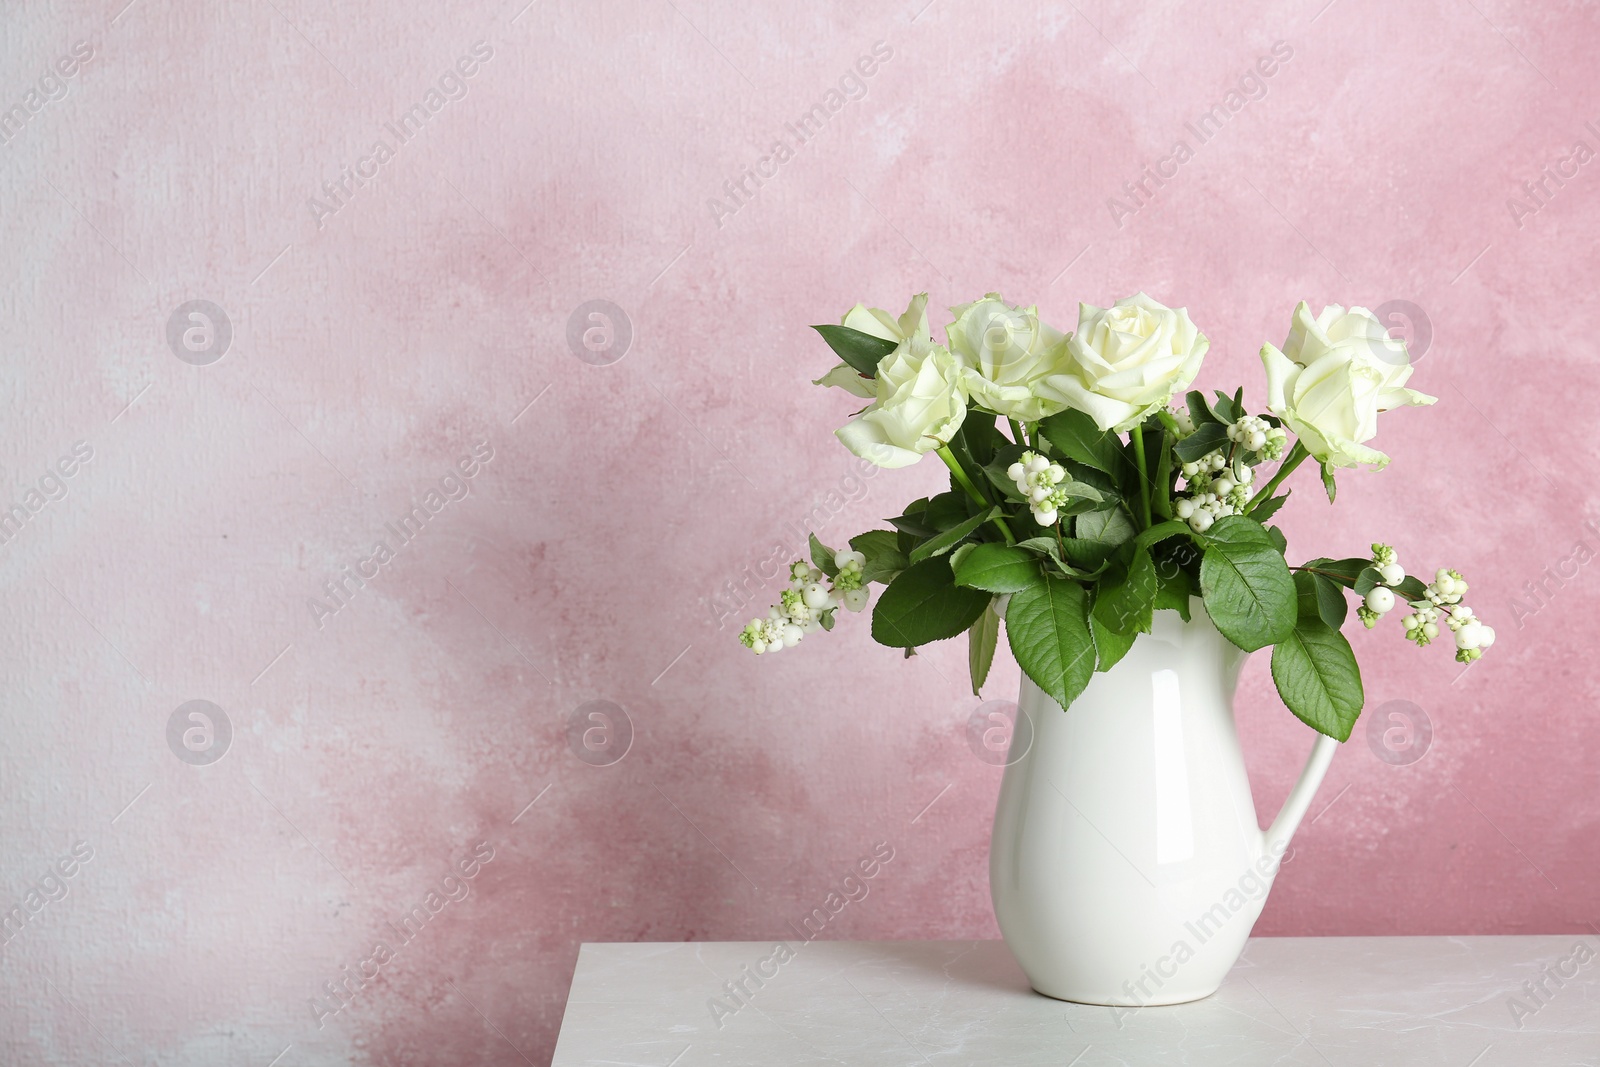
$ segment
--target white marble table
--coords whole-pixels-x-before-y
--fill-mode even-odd
[[[817,1064],[888,1065],[965,1064],[1067,1067],[1155,1064],[1338,1067],[1559,1067],[1600,1065],[1600,935],[1524,937],[1256,938],[1216,996],[1189,1005],[1131,1010],[1066,1004],[1036,995],[1001,942],[789,942],[790,959],[779,962],[769,942],[587,944],[581,948],[553,1066],[636,1065],[643,1067],[793,1067]],[[731,997],[727,983],[742,979],[747,992]]]

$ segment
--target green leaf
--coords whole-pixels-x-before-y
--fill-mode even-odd
[[[1068,480],[1057,484],[1056,488],[1065,490],[1069,496],[1067,502],[1057,509],[1059,515],[1074,515],[1092,511],[1101,510],[1104,506],[1102,495],[1093,485],[1083,482]]]
[[[944,554],[970,536],[985,523],[1000,513],[998,508],[990,508],[972,516],[917,546],[908,557],[911,564],[915,565],[923,560]]]
[[[1251,517],[1260,522],[1264,523],[1282,507],[1289,497],[1291,491],[1286,491],[1282,494],[1270,498],[1253,507],[1249,513]]]
[[[1306,562],[1305,567],[1327,574],[1348,587],[1353,587],[1361,572],[1371,565],[1371,560],[1357,557],[1338,560],[1319,558]]]
[[[1121,507],[1106,511],[1085,513],[1076,517],[1074,521],[1074,532],[1077,539],[1101,542],[1112,546],[1121,545],[1134,537],[1136,532],[1131,519]]]
[[[1010,444],[1009,440],[999,431],[994,416],[969,408],[960,428],[950,442],[951,450],[969,476],[973,476],[995,457],[999,449]]]
[[[1171,609],[1177,611],[1185,622],[1190,621],[1191,613],[1192,582],[1188,573],[1181,569],[1169,569],[1164,566],[1157,566],[1157,591],[1154,603],[1155,610]]]
[[[858,535],[850,540],[851,548],[866,557],[863,567],[863,583],[877,582],[887,583],[893,576],[906,568],[909,562],[898,546],[898,534],[893,531],[874,530]]]
[[[1294,572],[1298,604],[1298,614],[1299,618],[1316,617],[1333,629],[1338,630],[1345,620],[1348,606],[1341,586],[1331,578],[1305,570]]]
[[[1280,554],[1286,554],[1287,544],[1286,536],[1277,526],[1267,526],[1266,531],[1272,543]]]
[[[1174,445],[1174,453],[1185,462],[1194,462],[1227,443],[1226,427],[1216,422],[1207,422],[1197,425],[1195,432]]]
[[[937,532],[928,526],[918,517],[913,517],[906,515],[893,517],[888,520],[898,530],[919,541],[932,536]]]
[[[1343,590],[1337,583],[1322,575],[1309,575],[1314,581],[1318,616],[1330,627],[1336,630],[1342,626],[1348,612],[1348,604]]]
[[[1265,529],[1251,519],[1241,516],[1228,516],[1216,522],[1203,538],[1204,550],[1200,570],[1201,593],[1208,613],[1220,632],[1241,649],[1252,651],[1283,640],[1296,623],[1297,603],[1295,584],[1286,563]]]
[[[955,586],[948,559],[936,557],[913,564],[894,578],[881,594],[873,611],[871,630],[874,640],[891,647],[912,648],[959,635],[976,621],[992,598],[989,593]]]
[[[887,340],[841,325],[814,325],[813,329],[817,331],[841,359],[862,374],[869,377],[875,377],[878,365],[882,358],[895,350],[900,343]]]
[[[1301,616],[1288,635],[1275,646],[1271,659],[1271,673],[1279,694],[1293,714],[1315,730],[1342,742],[1347,740],[1364,704],[1364,693],[1359,669],[1348,641],[1318,616]]]
[[[978,696],[990,670],[998,641],[1001,620],[991,599],[976,623],[969,629],[969,671],[973,695]]]
[[[1105,565],[1115,550],[1115,546],[1103,542],[1066,537],[1061,539],[1058,543],[1051,539],[1051,550],[1059,554],[1064,561],[1081,570],[1091,572]]]
[[[1045,556],[1057,554],[1057,542],[1055,538],[1050,536],[1040,536],[1027,539],[1018,543],[1015,547],[1024,549],[1038,556]]]
[[[1334,468],[1328,465],[1324,464],[1321,469],[1321,475],[1323,484],[1327,493],[1328,498],[1330,505],[1334,502],[1336,494],[1336,486],[1334,478]]]
[[[1119,635],[1149,632],[1158,588],[1157,574],[1149,553],[1144,548],[1135,548],[1125,575],[1119,583],[1101,582],[1093,608],[1093,615],[1103,626]]]
[[[897,536],[894,531],[880,530],[870,530],[852,537],[849,542],[852,549],[867,557],[869,563],[874,556],[898,551],[897,544]]]
[[[1107,671],[1124,657],[1136,640],[1137,634],[1119,634],[1107,628],[1091,611],[1090,622],[1096,650],[1096,672]]]
[[[1117,475],[1119,463],[1125,460],[1116,434],[1100,430],[1089,415],[1074,409],[1069,409],[1039,422],[1039,430],[1055,449],[1068,458],[1108,474]]]
[[[971,514],[973,505],[965,493],[952,490],[931,497],[922,516],[925,523],[935,531],[943,531],[967,519]]]
[[[1191,420],[1197,428],[1204,423],[1216,423],[1220,421],[1207,403],[1202,392],[1198,390],[1191,390],[1186,395],[1186,401]]]
[[[1369,564],[1358,575],[1353,590],[1357,596],[1364,597],[1378,586],[1384,584],[1382,573],[1374,567]]]
[[[1005,618],[1009,644],[1018,663],[1033,682],[1065,709],[1081,693],[1094,673],[1096,650],[1087,619],[1088,593],[1075,581],[1044,576],[1038,583],[1011,595]]]
[[[1009,444],[1001,447],[995,454],[993,459],[983,467],[983,471],[990,483],[1007,498],[1014,500],[1023,500],[1023,495],[1007,472],[1012,464],[1020,461],[1021,454],[1027,450],[1025,446],[1014,444]]]
[[[901,515],[888,520],[897,530],[919,539],[931,536],[938,531],[927,523],[926,516],[929,503],[928,498],[920,498],[905,506]]]
[[[1399,584],[1393,588],[1397,596],[1402,597],[1410,603],[1426,599],[1426,587],[1422,580],[1414,576],[1409,575]]]
[[[813,533],[809,535],[809,546],[812,563],[827,576],[831,578],[837,575],[838,569],[834,562],[835,550],[827,547]]]
[[[958,551],[964,553],[959,559],[951,558],[956,585],[984,590],[997,594],[1014,593],[1036,582],[1039,577],[1038,557],[1023,548],[992,543],[962,546]]]
[[[1070,498],[1074,499],[1081,498],[1089,502],[1099,504],[1104,498],[1100,490],[1092,484],[1069,478],[1055,485],[1056,489],[1065,490]]]
[[[1093,487],[1098,492],[1105,507],[1113,506],[1122,499],[1120,490],[1116,481],[1113,477],[1088,465],[1068,459],[1061,462],[1072,481],[1086,484]]]
[[[1245,414],[1234,399],[1221,391],[1214,391],[1218,401],[1214,406],[1214,410],[1218,418],[1227,423],[1235,423]]]
[[[1151,527],[1140,533],[1134,540],[1134,544],[1140,548],[1148,548],[1173,536],[1182,535],[1189,536],[1192,530],[1186,522],[1179,520],[1170,520]]]
[[[1094,579],[1108,565],[1107,560],[1112,549],[1108,545],[1106,556],[1092,566],[1080,567],[1062,554],[1062,546],[1068,539],[1059,539],[1052,535],[1029,537],[1015,545],[1041,559],[1046,572],[1061,577],[1069,577],[1084,580]]]

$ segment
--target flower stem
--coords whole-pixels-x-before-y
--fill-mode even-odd
[[[937,451],[938,456],[950,470],[954,481],[966,492],[971,499],[981,507],[987,508],[992,505],[978,490],[950,451],[948,446],[941,446]],[[997,516],[992,521],[1003,534],[1008,545],[1016,543],[1014,536],[1003,518]]]
[[[1023,425],[1013,418],[1008,418],[1008,422],[1011,429],[1014,443],[1025,446],[1028,444]]]
[[[1308,457],[1309,453],[1298,439],[1272,479],[1251,499],[1242,513],[1249,514],[1259,502],[1269,499],[1280,485],[1293,470]]]
[[[1140,514],[1144,528],[1151,527],[1150,484],[1142,431],[1137,425],[1131,432],[1131,440],[1140,477],[1141,489],[1139,498]]]
[[[1176,439],[1172,432],[1163,426],[1161,446],[1165,464],[1165,475],[1156,482],[1155,489],[1160,495],[1161,503],[1161,514],[1168,518],[1173,516],[1171,496],[1173,480],[1171,476],[1171,465],[1172,450],[1175,446]],[[1163,461],[1158,461],[1157,468],[1160,472],[1163,468]]]

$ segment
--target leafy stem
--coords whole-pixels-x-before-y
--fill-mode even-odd
[[[1151,526],[1150,488],[1150,480],[1148,472],[1142,429],[1136,426],[1131,433],[1130,437],[1140,478],[1139,509],[1144,529]]]
[[[1156,479],[1156,491],[1160,493],[1161,504],[1160,513],[1166,517],[1173,515],[1172,508],[1171,491],[1173,487],[1173,479],[1171,475],[1172,451],[1176,443],[1176,438],[1171,430],[1163,426],[1161,445],[1161,460],[1158,464],[1157,473],[1161,476]]]
[[[940,447],[937,452],[940,458],[950,470],[954,481],[959,485],[976,504],[983,508],[991,507],[990,503],[978,490],[949,449],[948,445]],[[1003,517],[996,516],[992,521],[1005,537],[1006,545],[1015,544],[1015,538]]]
[[[1249,514],[1260,503],[1270,498],[1280,485],[1309,455],[1302,442],[1297,440],[1275,474],[1245,507],[1244,514]]]

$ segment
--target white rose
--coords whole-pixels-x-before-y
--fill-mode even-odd
[[[1031,423],[1061,410],[1066,405],[1058,399],[1042,397],[1035,392],[1035,383],[1046,375],[1066,370],[1065,336],[1039,319],[1036,307],[1021,308],[1006,304],[997,293],[989,293],[984,299],[950,309],[956,320],[945,329],[949,348],[963,366],[963,374],[970,400],[1004,417]]]
[[[913,337],[929,340],[931,334],[926,313],[927,293],[921,293],[913,297],[905,313],[897,319],[882,309],[868,308],[858,303],[843,316],[840,324],[885,340],[900,342]],[[871,398],[876,394],[872,380],[861,374],[847,363],[841,362],[821,378],[813,380],[812,384],[838,387],[860,397]]]
[[[1351,467],[1364,462],[1379,470],[1389,462],[1389,456],[1364,444],[1376,435],[1378,413],[1398,407],[1434,404],[1436,398],[1404,387],[1413,370],[1404,343],[1391,338],[1379,320],[1366,308],[1331,305],[1313,319],[1304,300],[1295,309],[1291,329],[1282,351],[1268,343],[1260,350],[1268,381],[1268,408],[1294,431],[1313,458],[1330,467]]]
[[[1209,347],[1209,341],[1194,325],[1184,309],[1170,309],[1140,292],[1107,309],[1081,304],[1078,330],[1068,337],[1066,372],[1045,376],[1036,388],[1040,395],[1089,414],[1101,430],[1125,431],[1141,423],[1150,414],[1165,407],[1174,393],[1184,390],[1192,382]]]
[[[924,453],[945,445],[960,427],[966,413],[966,398],[957,362],[944,345],[935,345],[924,337],[911,336],[879,363],[874,403],[835,433],[851,452],[883,468],[898,468],[916,463]]]

